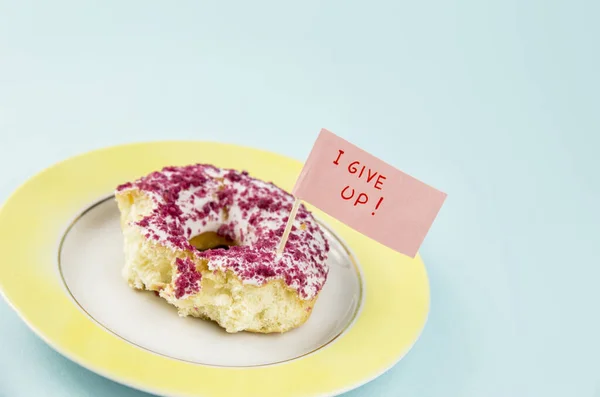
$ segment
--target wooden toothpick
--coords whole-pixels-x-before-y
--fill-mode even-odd
[[[280,241],[276,254],[277,258],[281,256],[284,250],[294,221],[301,202],[300,198],[296,198],[293,205],[283,234]]]

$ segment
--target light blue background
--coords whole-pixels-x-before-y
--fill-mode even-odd
[[[272,2],[132,1],[0,1],[0,200],[4,201],[12,191],[34,173],[66,157],[107,145],[153,139],[207,139],[256,146],[304,160],[320,127],[326,127],[399,168],[450,194],[421,251],[430,276],[432,299],[430,319],[419,343],[398,365],[377,380],[349,393],[348,397],[385,396],[467,397],[474,396],[600,396],[600,238],[600,115],[599,1],[332,1]],[[3,301],[0,305],[0,395],[9,397],[38,396],[114,396],[141,397],[146,394],[118,385],[77,366],[45,346]]]

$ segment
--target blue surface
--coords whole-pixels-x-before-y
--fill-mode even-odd
[[[96,4],[81,1],[15,2],[0,0],[0,198],[2,202],[17,186],[39,170],[69,156],[108,145],[152,139],[208,139],[250,145],[305,159],[320,127],[326,127],[399,168],[449,193],[449,197],[421,251],[431,277],[432,303],[430,318],[421,339],[403,361],[377,380],[349,393],[348,397],[385,396],[469,397],[474,396],[600,396],[600,257],[600,177],[600,111],[599,1],[447,1],[291,2],[107,1]],[[145,396],[78,367],[43,344],[2,301],[0,305],[0,396]]]

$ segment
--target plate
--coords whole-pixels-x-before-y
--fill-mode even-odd
[[[131,290],[121,276],[123,253],[118,211],[111,193],[117,185],[168,165],[202,163],[248,171],[252,175],[290,191],[302,167],[300,162],[272,153],[246,147],[210,142],[152,142],[117,146],[91,152],[60,162],[30,179],[13,194],[0,210],[0,246],[5,258],[0,264],[0,288],[5,298],[32,330],[63,355],[98,374],[132,387],[165,396],[270,396],[277,397],[333,396],[357,387],[385,372],[405,355],[418,338],[426,322],[429,309],[429,286],[424,265],[420,257],[410,259],[364,236],[308,204],[322,226],[331,245],[330,275],[311,316],[304,325],[288,333],[263,335],[248,333],[228,334],[211,322],[192,318],[180,318],[172,307],[151,293]]]

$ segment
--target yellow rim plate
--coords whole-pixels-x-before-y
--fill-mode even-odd
[[[310,209],[339,235],[353,251],[362,267],[365,298],[362,309],[352,327],[330,345],[308,356],[278,365],[246,368],[220,368],[188,363],[155,354],[135,346],[112,334],[85,315],[69,297],[59,274],[57,260],[59,240],[74,217],[92,203],[112,192],[116,185],[169,165],[203,163],[249,171],[251,175],[275,183],[290,192],[302,166],[298,161],[260,150],[212,142],[153,142],[110,147],[74,157],[49,168],[29,180],[14,193],[0,210],[0,246],[4,259],[0,265],[0,288],[6,299],[29,326],[50,345],[68,358],[93,371],[118,382],[156,394],[172,396],[230,396],[299,397],[336,395],[359,386],[383,373],[404,356],[420,335],[429,311],[429,288],[425,267],[419,256],[413,259],[401,255],[364,236],[309,205]]]

